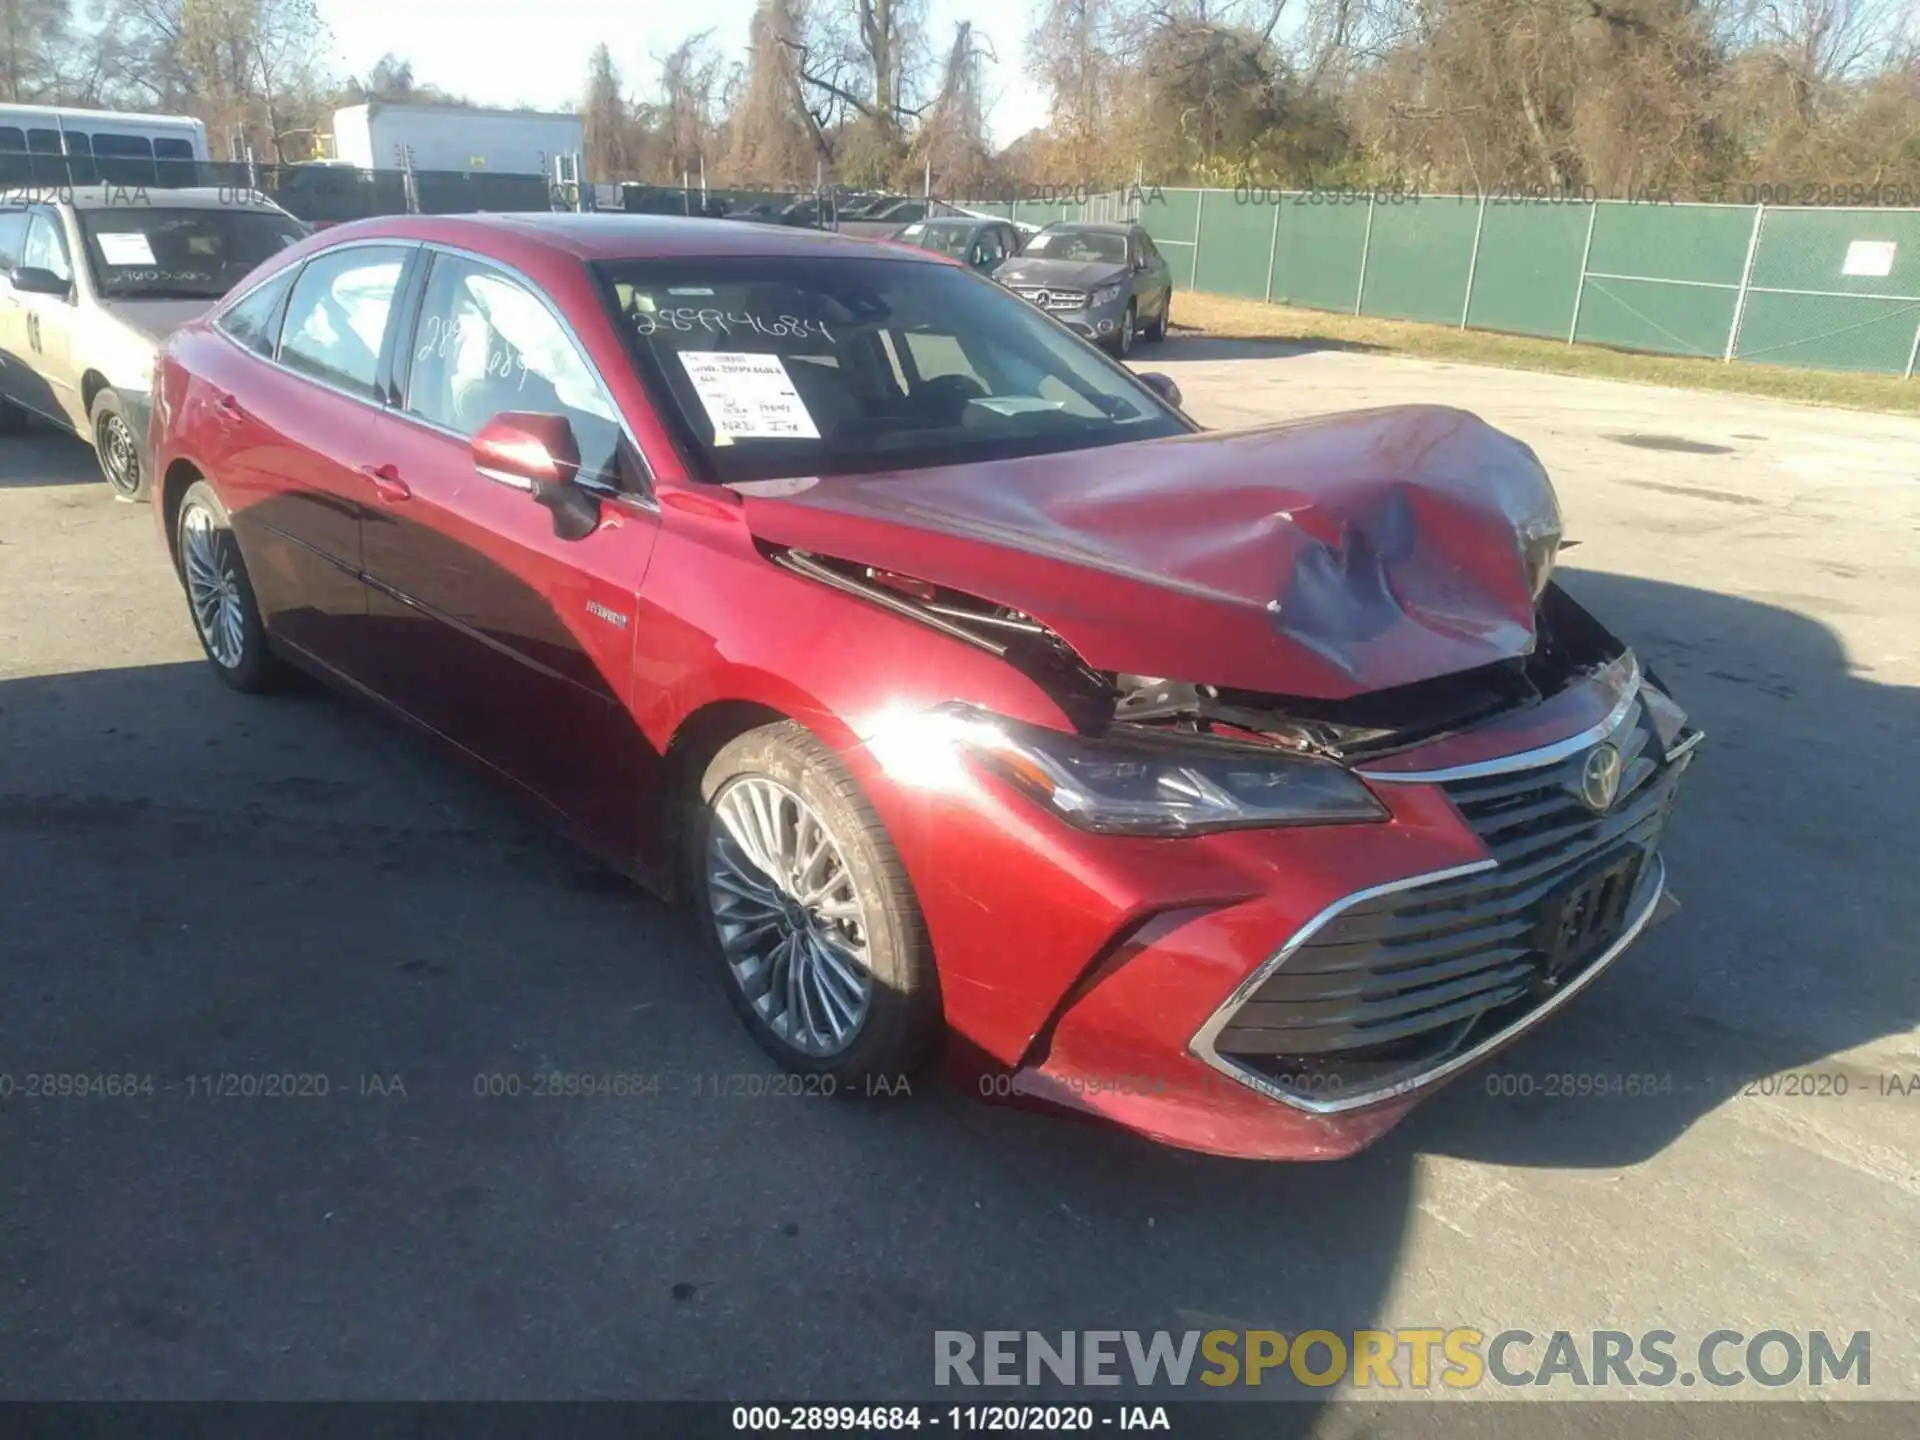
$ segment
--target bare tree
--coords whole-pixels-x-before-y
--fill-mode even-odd
[[[716,96],[721,82],[722,62],[711,46],[712,31],[708,30],[687,38],[660,62],[660,98],[654,113],[662,160],[669,178],[696,172],[714,145],[717,131]]]
[[[68,0],[0,0],[0,87],[7,101],[32,103],[65,98],[61,61],[71,45],[71,12]]]

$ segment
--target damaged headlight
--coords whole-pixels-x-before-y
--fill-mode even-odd
[[[905,759],[923,775],[934,748],[969,757],[1077,827],[1093,832],[1152,836],[1181,836],[1222,829],[1375,821],[1387,813],[1362,782],[1335,763],[1180,737],[1110,736],[1093,739],[1011,721],[968,706],[950,704],[903,720],[868,741],[884,765],[901,779]]]

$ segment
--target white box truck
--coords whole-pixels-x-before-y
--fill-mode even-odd
[[[373,170],[456,171],[493,174],[537,175],[571,184],[578,179],[570,170],[585,146],[580,115],[428,104],[374,102],[338,109],[334,115],[334,149],[337,162]]]

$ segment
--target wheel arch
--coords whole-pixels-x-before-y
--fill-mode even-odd
[[[177,568],[179,563],[177,533],[179,510],[186,491],[196,482],[206,478],[205,473],[191,461],[183,458],[176,458],[168,464],[156,497],[168,551]]]
[[[101,392],[112,387],[103,372],[90,368],[84,372],[81,382],[81,395],[84,413],[87,417],[87,438],[90,444],[94,442],[92,436],[94,404]]]
[[[740,698],[714,699],[688,712],[675,728],[664,751],[661,796],[668,810],[668,830],[663,881],[672,898],[680,898],[688,882],[684,867],[698,807],[694,802],[695,788],[711,760],[722,748],[741,735],[764,726],[788,721],[804,724],[800,719],[765,702]]]

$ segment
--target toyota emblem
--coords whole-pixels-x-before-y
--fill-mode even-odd
[[[1621,772],[1621,758],[1619,750],[1612,744],[1603,742],[1588,752],[1584,762],[1579,787],[1580,798],[1586,806],[1596,814],[1605,814],[1611,807],[1617,795]]]

